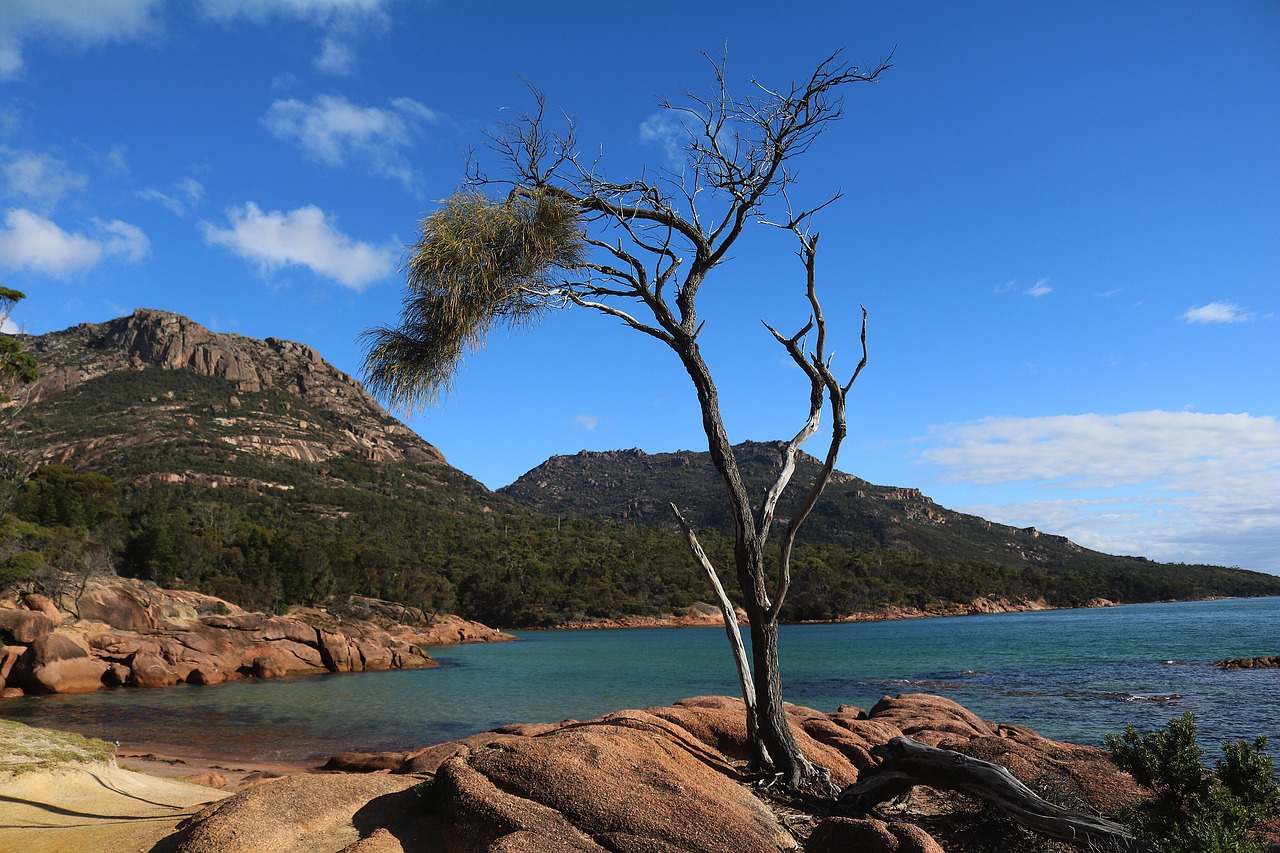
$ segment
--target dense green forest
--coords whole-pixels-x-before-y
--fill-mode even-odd
[[[659,528],[574,517],[554,518],[506,505],[468,512],[412,499],[393,471],[381,481],[319,487],[312,481],[278,493],[183,484],[119,485],[105,474],[46,465],[20,488],[0,531],[7,546],[0,573],[10,583],[31,582],[47,564],[74,571],[112,570],[167,586],[197,589],[254,609],[277,611],[292,603],[322,603],[331,596],[352,593],[402,602],[433,612],[453,612],[501,627],[532,627],[630,614],[659,615],[709,599],[708,590],[677,534]],[[892,605],[915,606],[992,596],[1042,598],[1056,606],[1077,606],[1097,596],[1128,602],[1226,595],[1280,594],[1280,578],[1218,567],[1166,565],[1137,560],[1061,570],[965,561],[888,549],[849,550],[833,544],[800,549],[786,615],[789,620],[824,620]],[[703,541],[714,560],[726,565],[732,543],[709,531]],[[355,465],[345,475],[368,474],[370,467]]]
[[[367,595],[472,618],[499,627],[528,627],[632,615],[661,616],[713,597],[671,521],[667,501],[678,502],[717,566],[731,566],[732,530],[723,507],[723,491],[704,453],[647,454],[637,450],[555,457],[497,494],[447,463],[436,450],[389,415],[354,381],[299,344],[215,334],[180,316],[144,309],[127,317],[21,341],[51,379],[48,392],[6,405],[0,449],[0,584],[31,589],[94,572],[110,572],[217,595],[247,608],[269,612],[345,594]],[[1280,577],[1212,566],[1169,565],[1093,552],[1059,537],[1000,525],[940,507],[913,489],[882,487],[839,473],[806,525],[793,558],[794,576],[783,619],[826,620],[886,608],[969,602],[980,596],[1044,600],[1054,606],[1078,606],[1098,597],[1122,602],[1280,594]],[[734,448],[751,489],[771,481],[778,459],[775,444],[747,443]],[[801,488],[817,463],[802,456],[795,479]],[[731,597],[739,594],[730,571],[721,571]],[[41,458],[67,461],[72,467],[34,464]]]

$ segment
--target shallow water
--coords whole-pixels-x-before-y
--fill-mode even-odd
[[[1221,739],[1269,735],[1273,755],[1280,744],[1280,670],[1224,671],[1206,664],[1219,659],[1280,653],[1280,597],[889,622],[784,626],[779,645],[787,700],[828,711],[847,703],[868,708],[886,693],[927,692],[951,697],[987,719],[1028,725],[1055,739],[1094,744],[1130,723],[1149,730],[1188,710],[1197,713],[1203,746],[1213,748]],[[310,760],[344,750],[400,750],[448,740],[513,722],[585,719],[615,710],[664,704],[693,695],[738,693],[723,628],[519,632],[516,643],[435,648],[431,653],[443,666],[422,670],[236,682],[214,687],[181,686],[155,690],[112,690],[84,696],[34,697],[0,703],[2,717],[163,750],[260,760]]]

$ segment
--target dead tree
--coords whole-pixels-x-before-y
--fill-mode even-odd
[[[1128,827],[1101,817],[1068,810],[1045,801],[1024,785],[1004,767],[952,751],[931,747],[907,737],[897,737],[874,749],[873,754],[883,759],[882,763],[861,776],[859,781],[840,794],[839,803],[842,810],[858,814],[868,813],[875,805],[906,793],[917,785],[961,792],[982,800],[998,808],[1020,825],[1038,834],[1088,849],[1139,851],[1146,849]]]
[[[695,389],[711,460],[721,478],[734,522],[734,569],[750,626],[753,679],[742,656],[737,658],[759,770],[785,789],[834,792],[825,773],[803,757],[784,714],[778,659],[778,623],[791,581],[791,555],[798,531],[830,480],[846,430],[846,397],[867,361],[865,309],[861,318],[861,360],[839,378],[833,368],[827,321],[819,301],[815,216],[840,195],[801,209],[792,206],[793,165],[842,114],[842,94],[849,84],[874,82],[889,65],[886,61],[866,70],[846,63],[836,54],[821,62],[809,77],[776,90],[754,81],[744,98],[730,96],[723,61],[712,63],[716,87],[710,96],[660,103],[687,133],[682,171],[656,170],[628,183],[607,180],[579,152],[572,121],[559,133],[548,127],[543,96],[535,91],[536,110],[493,131],[489,147],[505,166],[505,177],[494,177],[481,169],[475,156],[468,168],[469,185],[427,218],[406,264],[408,285],[401,326],[370,330],[366,372],[371,389],[407,409],[432,401],[451,383],[464,352],[479,345],[494,323],[519,324],[550,308],[575,307],[592,309],[658,341],[673,352]],[[795,237],[802,271],[796,290],[807,302],[811,319],[793,335],[765,326],[807,378],[810,401],[795,435],[781,444],[779,473],[762,495],[752,495],[744,483],[723,419],[719,392],[698,341],[705,322],[697,304],[703,285],[732,286],[732,278],[718,270],[740,239],[756,226],[779,228]],[[791,483],[801,446],[818,432],[825,408],[831,419],[819,472],[781,532],[779,557],[766,555],[779,501]],[[699,564],[714,578],[715,570],[698,545],[695,531],[684,529]]]

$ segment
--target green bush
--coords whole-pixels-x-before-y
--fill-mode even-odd
[[[32,551],[24,551],[9,556],[0,561],[0,585],[23,580],[27,578],[45,563],[40,553]]]
[[[1105,742],[1114,763],[1134,776],[1135,780],[1152,791],[1153,796],[1129,807],[1124,816],[1140,837],[1154,845],[1155,850],[1182,853],[1264,853],[1265,847],[1251,835],[1252,828],[1280,813],[1280,789],[1271,757],[1265,754],[1267,739],[1259,736],[1252,745],[1242,740],[1223,744],[1224,757],[1216,761],[1212,772],[1202,762],[1205,751],[1197,744],[1195,715],[1189,713],[1169,721],[1165,729],[1143,735],[1129,725],[1122,736],[1108,735]]]

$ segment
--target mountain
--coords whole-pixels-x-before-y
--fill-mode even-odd
[[[880,486],[836,470],[801,534],[809,541],[852,549],[888,549],[917,553],[945,553],[958,559],[1068,566],[1086,554],[1108,556],[1086,550],[1062,536],[1041,533],[1034,528],[1016,528],[946,509],[914,488]],[[675,527],[669,504],[675,503],[694,527],[714,529],[724,536],[733,536],[733,523],[718,475],[707,452],[683,451],[653,454],[636,449],[553,457],[499,492],[543,514],[572,514],[668,527]],[[747,442],[735,446],[735,453],[744,481],[751,492],[762,497],[781,469],[783,442]],[[792,484],[779,507],[776,524],[781,531],[820,470],[820,460],[802,452],[798,457]]]
[[[447,466],[441,453],[387,413],[357,381],[333,367],[308,346],[274,338],[264,340],[212,332],[184,317],[167,312],[143,309],[104,324],[89,323],[29,340],[29,349],[41,365],[40,379],[23,393],[29,411],[13,426],[22,434],[39,438],[40,454],[47,463],[106,468],[133,476],[181,475],[185,472],[153,470],[156,457],[205,458],[205,475],[216,475],[219,462],[236,455],[319,463],[348,454],[374,462],[403,462],[426,468]]]
[[[0,582],[36,582],[43,567],[113,569],[121,575],[206,593],[266,612],[349,594],[391,600],[432,612],[444,611],[497,626],[519,627],[681,613],[709,596],[667,514],[672,499],[700,529],[707,552],[726,567],[733,547],[718,482],[704,453],[646,454],[637,450],[553,458],[497,494],[449,464],[439,451],[387,413],[360,385],[304,344],[213,332],[186,318],[163,311],[140,310],[118,319],[20,339],[39,362],[41,377],[0,408]],[[786,619],[828,619],[859,611],[970,602],[981,597],[1042,600],[1053,606],[1076,606],[1095,598],[1134,601],[1280,593],[1280,578],[1218,567],[1171,566],[1092,552],[1059,537],[999,525],[937,506],[916,490],[878,486],[838,473],[801,537]],[[758,490],[778,464],[777,445],[749,443],[738,448],[745,475]],[[803,458],[796,484],[812,477],[816,461]],[[4,471],[29,475],[5,482]]]

